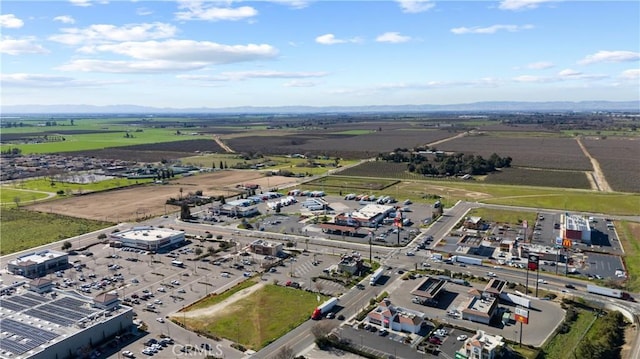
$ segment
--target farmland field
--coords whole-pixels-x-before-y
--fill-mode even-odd
[[[525,136],[519,137],[506,137],[487,135],[467,136],[450,140],[441,144],[437,148],[444,151],[460,152],[477,154],[487,158],[494,152],[503,157],[508,156],[512,158],[512,166],[584,171],[592,169],[590,162],[581,150],[576,140],[572,138],[538,137]]]
[[[404,148],[418,146],[450,137],[456,134],[440,130],[428,130],[422,129],[414,131],[407,131],[400,129],[386,130],[357,135],[343,134],[335,134],[325,131],[311,132],[279,136],[257,136],[235,137],[224,141],[237,152],[257,152],[267,154],[280,154],[284,155],[297,153],[304,154],[310,154],[353,159],[374,157],[381,152],[387,152],[399,147]]]
[[[383,190],[399,182],[395,180],[390,180],[370,178],[358,178],[334,176],[326,176],[306,183],[306,185],[318,188],[330,188],[344,190],[348,189],[351,190],[359,190],[378,191]]]
[[[263,173],[255,171],[234,171],[230,170],[173,179],[166,185],[151,184],[137,187],[89,194],[62,199],[55,201],[30,205],[24,207],[30,210],[48,213],[58,213],[76,217],[117,223],[127,221],[136,221],[140,219],[162,215],[166,212],[176,212],[179,208],[172,206],[165,206],[165,202],[171,197],[178,198],[182,189],[184,194],[202,189],[204,196],[233,196],[238,194],[235,185],[249,182],[257,184],[266,189],[267,185],[274,186],[295,182],[295,179],[278,176],[265,177]]]
[[[408,168],[407,163],[398,163],[382,161],[367,161],[344,170],[340,171],[340,175],[358,177],[379,177],[384,178],[407,179],[424,179],[425,177],[417,174],[408,172]]]
[[[82,151],[76,151],[69,154],[76,156],[83,156],[110,159],[117,159],[129,161],[148,162],[159,162],[163,160],[176,160],[186,156],[193,156],[197,151],[202,152],[214,152],[225,153],[214,140],[210,138],[205,139],[200,137],[189,140],[180,139],[171,142],[149,143],[134,145]],[[211,166],[210,162],[207,167]]]
[[[512,167],[510,168],[505,168],[498,172],[489,174],[484,180],[486,183],[497,184],[505,184],[531,186],[535,186],[565,188],[591,189],[590,183],[584,171],[569,171],[521,168],[519,167]]]
[[[597,159],[607,181],[614,190],[624,192],[633,192],[640,193],[640,140],[625,138],[609,138],[603,139],[587,138],[582,141],[590,154]]]
[[[113,224],[112,223],[82,219],[53,213],[40,213],[22,209],[3,209],[1,214],[0,231],[2,234],[2,245],[0,249],[0,254],[4,255],[15,252],[32,248],[49,243],[105,228]]]

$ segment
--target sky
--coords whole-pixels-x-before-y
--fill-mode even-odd
[[[489,101],[640,101],[640,1],[554,1],[544,0],[460,1],[330,1],[283,0],[245,1],[3,0],[0,6],[0,105],[135,105],[165,108],[221,108],[241,106],[339,106],[455,104]]]

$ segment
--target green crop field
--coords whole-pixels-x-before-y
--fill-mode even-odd
[[[4,255],[32,248],[49,243],[87,233],[108,227],[112,225],[112,223],[82,219],[54,214],[42,213],[12,208],[14,209],[3,209],[0,215],[0,233],[2,233],[2,238],[0,254]]]
[[[146,128],[140,132],[136,132],[137,128],[133,128],[128,132],[101,132],[96,129],[96,133],[70,134],[63,134],[64,141],[38,143],[30,144],[5,144],[0,147],[3,151],[8,148],[17,148],[21,150],[23,154],[36,154],[68,152],[109,148],[143,144],[181,141],[192,139],[200,139],[202,136],[195,136],[177,135],[176,130],[168,129],[164,129]]]

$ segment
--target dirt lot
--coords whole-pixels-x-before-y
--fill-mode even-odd
[[[202,189],[204,195],[213,196],[223,195],[228,196],[234,196],[237,184],[253,183],[259,185],[265,192],[268,186],[273,187],[291,183],[295,183],[295,179],[278,176],[264,177],[262,173],[253,171],[222,171],[213,173],[176,179],[165,185],[153,185],[84,195],[50,202],[32,205],[25,207],[31,210],[50,213],[57,213],[75,217],[114,222],[134,221],[140,218],[158,216],[165,213],[165,201],[172,197],[179,197],[181,187],[184,194]],[[167,212],[178,212],[178,208],[174,206],[166,206]]]

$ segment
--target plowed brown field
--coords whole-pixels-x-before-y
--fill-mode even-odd
[[[165,213],[165,203],[170,197],[178,198],[182,187],[183,195],[200,190],[207,196],[232,196],[236,193],[235,186],[239,184],[252,183],[260,185],[263,191],[267,191],[269,187],[274,187],[296,182],[294,178],[277,176],[265,177],[261,172],[253,171],[221,171],[213,173],[175,179],[164,185],[147,185],[139,187],[90,194],[44,203],[26,206],[29,210],[67,215],[68,216],[113,222],[133,221],[140,218],[158,216]],[[166,205],[166,211],[175,212],[179,210],[176,206]]]

